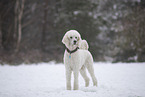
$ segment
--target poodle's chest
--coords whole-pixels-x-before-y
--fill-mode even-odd
[[[72,69],[73,70],[75,70],[75,68],[80,68],[84,63],[85,62],[83,58],[82,60],[82,57],[80,55],[74,54],[69,55],[69,53],[66,57],[67,64],[65,65],[69,65]],[[70,56],[72,57],[69,57]]]
[[[74,70],[78,68],[82,65],[78,59],[79,58],[73,58],[68,60],[68,64],[66,64],[70,66],[72,70]]]
[[[79,56],[73,54],[69,54],[67,57],[67,59],[70,65],[71,64],[78,64],[78,63],[80,60]]]

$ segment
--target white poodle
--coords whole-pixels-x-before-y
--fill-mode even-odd
[[[64,61],[66,72],[66,80],[67,90],[71,90],[71,74],[73,70],[74,78],[74,88],[72,89],[77,90],[78,90],[79,86],[78,85],[78,81],[79,71],[80,73],[84,79],[85,81],[85,85],[86,87],[89,86],[89,79],[86,73],[86,69],[87,67],[88,71],[90,74],[92,78],[94,86],[97,86],[97,80],[94,73],[93,63],[93,59],[91,54],[88,50],[88,44],[86,40],[82,40],[80,34],[75,30],[71,30],[67,32],[66,33],[63,38],[62,41],[63,44],[65,44],[66,48],[64,55]]]

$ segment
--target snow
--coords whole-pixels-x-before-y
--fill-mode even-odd
[[[50,63],[44,63],[28,65],[11,66],[7,65],[1,66],[0,64],[0,97],[145,97],[145,63],[96,63],[94,64],[95,72],[96,75],[98,80],[98,87],[96,87],[92,86],[92,82],[91,82],[89,87],[85,87],[84,84],[85,84],[83,79],[80,75],[79,80],[80,89],[75,91],[73,90],[70,91],[66,90],[65,85],[65,69],[63,64],[57,64],[52,62]]]

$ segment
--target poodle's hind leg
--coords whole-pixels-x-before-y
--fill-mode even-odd
[[[97,80],[94,73],[93,62],[94,61],[90,61],[86,63],[86,68],[87,66],[88,71],[90,74],[92,78],[93,84],[95,86],[97,86]]]
[[[90,80],[88,76],[87,75],[85,66],[82,66],[81,70],[80,68],[80,73],[84,79],[85,81],[85,86],[88,87],[89,86],[89,82]]]

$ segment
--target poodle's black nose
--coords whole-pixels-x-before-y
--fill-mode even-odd
[[[77,41],[75,39],[74,41],[74,45],[75,45]]]

